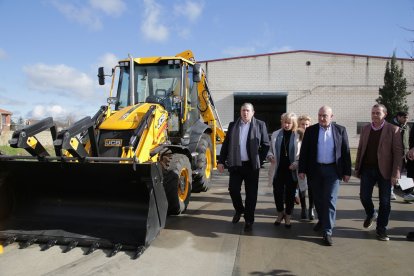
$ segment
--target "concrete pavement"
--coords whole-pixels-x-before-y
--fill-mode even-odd
[[[391,239],[388,243],[375,239],[375,226],[368,230],[362,228],[365,216],[358,196],[359,184],[357,179],[352,178],[350,183],[341,185],[338,202],[337,225],[333,234],[334,245],[330,247],[324,246],[319,235],[312,230],[313,222],[298,220],[301,208],[296,204],[292,229],[287,229],[282,225],[276,228],[273,224],[276,212],[271,187],[267,186],[267,170],[261,170],[259,195],[256,214],[256,220],[251,233],[243,233],[243,219],[237,224],[232,224],[233,209],[227,190],[228,176],[215,174],[213,180],[213,187],[206,193],[193,194],[187,213],[181,216],[168,218],[166,227],[138,260],[132,260],[129,252],[121,252],[111,258],[107,258],[108,250],[98,250],[90,255],[83,255],[87,248],[77,248],[67,253],[62,253],[63,247],[56,246],[42,253],[38,245],[33,245],[26,249],[20,249],[14,244],[4,248],[4,253],[0,255],[0,275],[210,275],[371,275],[413,275],[413,271],[414,243],[406,241],[405,236],[408,231],[414,231],[414,204],[404,203],[401,198],[392,202],[392,209],[388,233]],[[378,208],[377,195],[374,202]]]

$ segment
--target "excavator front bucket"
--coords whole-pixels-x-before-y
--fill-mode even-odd
[[[158,234],[165,225],[167,210],[167,201],[162,181],[162,172],[159,164],[137,164],[114,162],[76,162],[25,160],[15,160],[6,156],[0,156],[0,238],[5,245],[17,240],[22,247],[35,243],[45,243],[47,248],[55,244],[67,245],[69,249],[75,246],[90,246],[92,251],[97,248],[112,248],[115,253],[120,250],[139,250],[146,247]]]

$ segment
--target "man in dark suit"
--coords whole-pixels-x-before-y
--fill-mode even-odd
[[[269,147],[269,138],[266,126],[264,122],[254,118],[254,109],[252,104],[248,103],[244,103],[241,108],[241,117],[235,121],[230,123],[227,134],[221,149],[217,169],[222,173],[226,164],[230,173],[229,184],[229,192],[235,209],[235,213],[232,222],[237,223],[240,219],[241,215],[244,214],[245,224],[244,231],[251,231],[254,220],[254,214],[256,206],[258,189],[259,173],[261,162],[266,157]],[[241,187],[243,180],[245,184],[245,191],[246,197],[244,206],[241,195]]]
[[[308,185],[312,192],[314,197],[314,201],[319,220],[313,230],[318,231],[323,230],[323,241],[325,245],[332,246],[332,233],[336,218],[336,204],[340,181],[348,182],[351,175],[351,159],[347,133],[345,127],[336,124],[332,122],[333,115],[331,107],[323,106],[318,110],[318,123],[307,128],[301,145],[298,174],[301,179],[307,177]]]

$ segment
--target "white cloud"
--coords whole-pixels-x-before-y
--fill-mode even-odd
[[[60,65],[48,65],[39,63],[34,65],[24,66],[23,69],[27,76],[29,88],[40,92],[49,93],[54,93],[68,97],[75,97],[81,98],[93,96],[94,92],[92,79],[84,73],[79,72],[75,69],[62,64]]]
[[[102,29],[102,23],[100,19],[97,14],[95,14],[91,8],[84,6],[77,6],[73,4],[57,0],[52,0],[51,2],[53,6],[67,18],[70,20],[86,26],[93,30],[98,30]]]
[[[99,110],[99,106],[94,108],[90,105],[69,105],[64,107],[61,105],[53,103],[48,103],[44,104],[40,104],[36,105],[29,111],[25,113],[25,118],[35,119],[40,120],[38,119],[43,119],[47,117],[52,117],[54,121],[66,122],[69,121],[73,123],[87,116],[91,117]]]
[[[223,50],[223,54],[227,55],[228,56],[242,56],[255,54],[256,50],[255,47],[249,46],[245,47],[229,47]]]
[[[105,67],[105,71],[106,71],[109,73],[112,68],[116,65],[118,64],[118,60],[117,56],[111,53],[105,53],[104,55],[98,58],[98,60],[96,68],[99,67]]]
[[[161,6],[153,0],[144,0],[145,9],[144,14],[144,18],[141,27],[141,31],[147,39],[162,42],[167,40],[169,35],[169,29],[164,24],[160,22],[160,18],[162,10]]]
[[[191,21],[195,21],[198,19],[202,12],[204,7],[204,3],[202,2],[195,2],[188,0],[183,3],[174,5],[174,10],[176,14],[181,15],[186,17]]]
[[[7,55],[6,51],[1,48],[0,49],[0,60],[6,59]]]
[[[65,105],[57,104],[55,100],[47,103],[43,103],[29,106],[32,109],[25,113],[25,118],[36,119],[43,119],[47,117],[52,117],[54,120],[63,122],[69,120],[75,122],[87,116],[93,117],[100,108],[100,106],[105,105],[107,101],[94,101],[94,104],[89,103],[85,102],[76,102],[78,103],[65,102]]]
[[[48,1],[61,13],[68,19],[79,24],[89,27],[92,30],[101,30],[103,26],[101,17],[104,14],[114,17],[118,17],[122,15],[127,9],[127,7],[124,0],[89,0],[89,2],[79,1],[75,1],[53,0]]]
[[[90,0],[89,2],[92,8],[102,11],[108,15],[116,17],[120,16],[126,10],[126,6],[123,0]]]
[[[50,116],[54,118],[62,118],[67,117],[70,113],[61,106],[59,105],[37,105],[29,112],[28,113],[28,117],[34,119],[42,119]]]

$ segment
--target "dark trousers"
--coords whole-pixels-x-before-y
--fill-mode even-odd
[[[243,162],[242,167],[231,167],[229,170],[230,174],[229,183],[229,191],[235,211],[240,213],[244,213],[245,221],[253,223],[254,221],[254,214],[256,206],[258,190],[259,173],[259,169],[253,169],[249,162]],[[246,194],[244,206],[241,193],[241,186],[244,180],[245,194]]]
[[[291,177],[281,178],[276,177],[273,181],[273,193],[277,211],[280,212],[285,211],[286,215],[291,215],[292,211],[294,207],[294,202],[297,183],[292,180]],[[287,172],[290,173],[290,171]]]
[[[391,210],[391,204],[390,200],[391,194],[391,179],[384,179],[381,174],[377,168],[370,168],[368,169],[364,168],[361,172],[360,195],[361,202],[365,210],[366,216],[371,218],[374,216],[375,210],[374,205],[372,199],[373,189],[376,183],[378,184],[379,196],[379,207],[376,231],[384,233],[389,221],[389,217]]]

